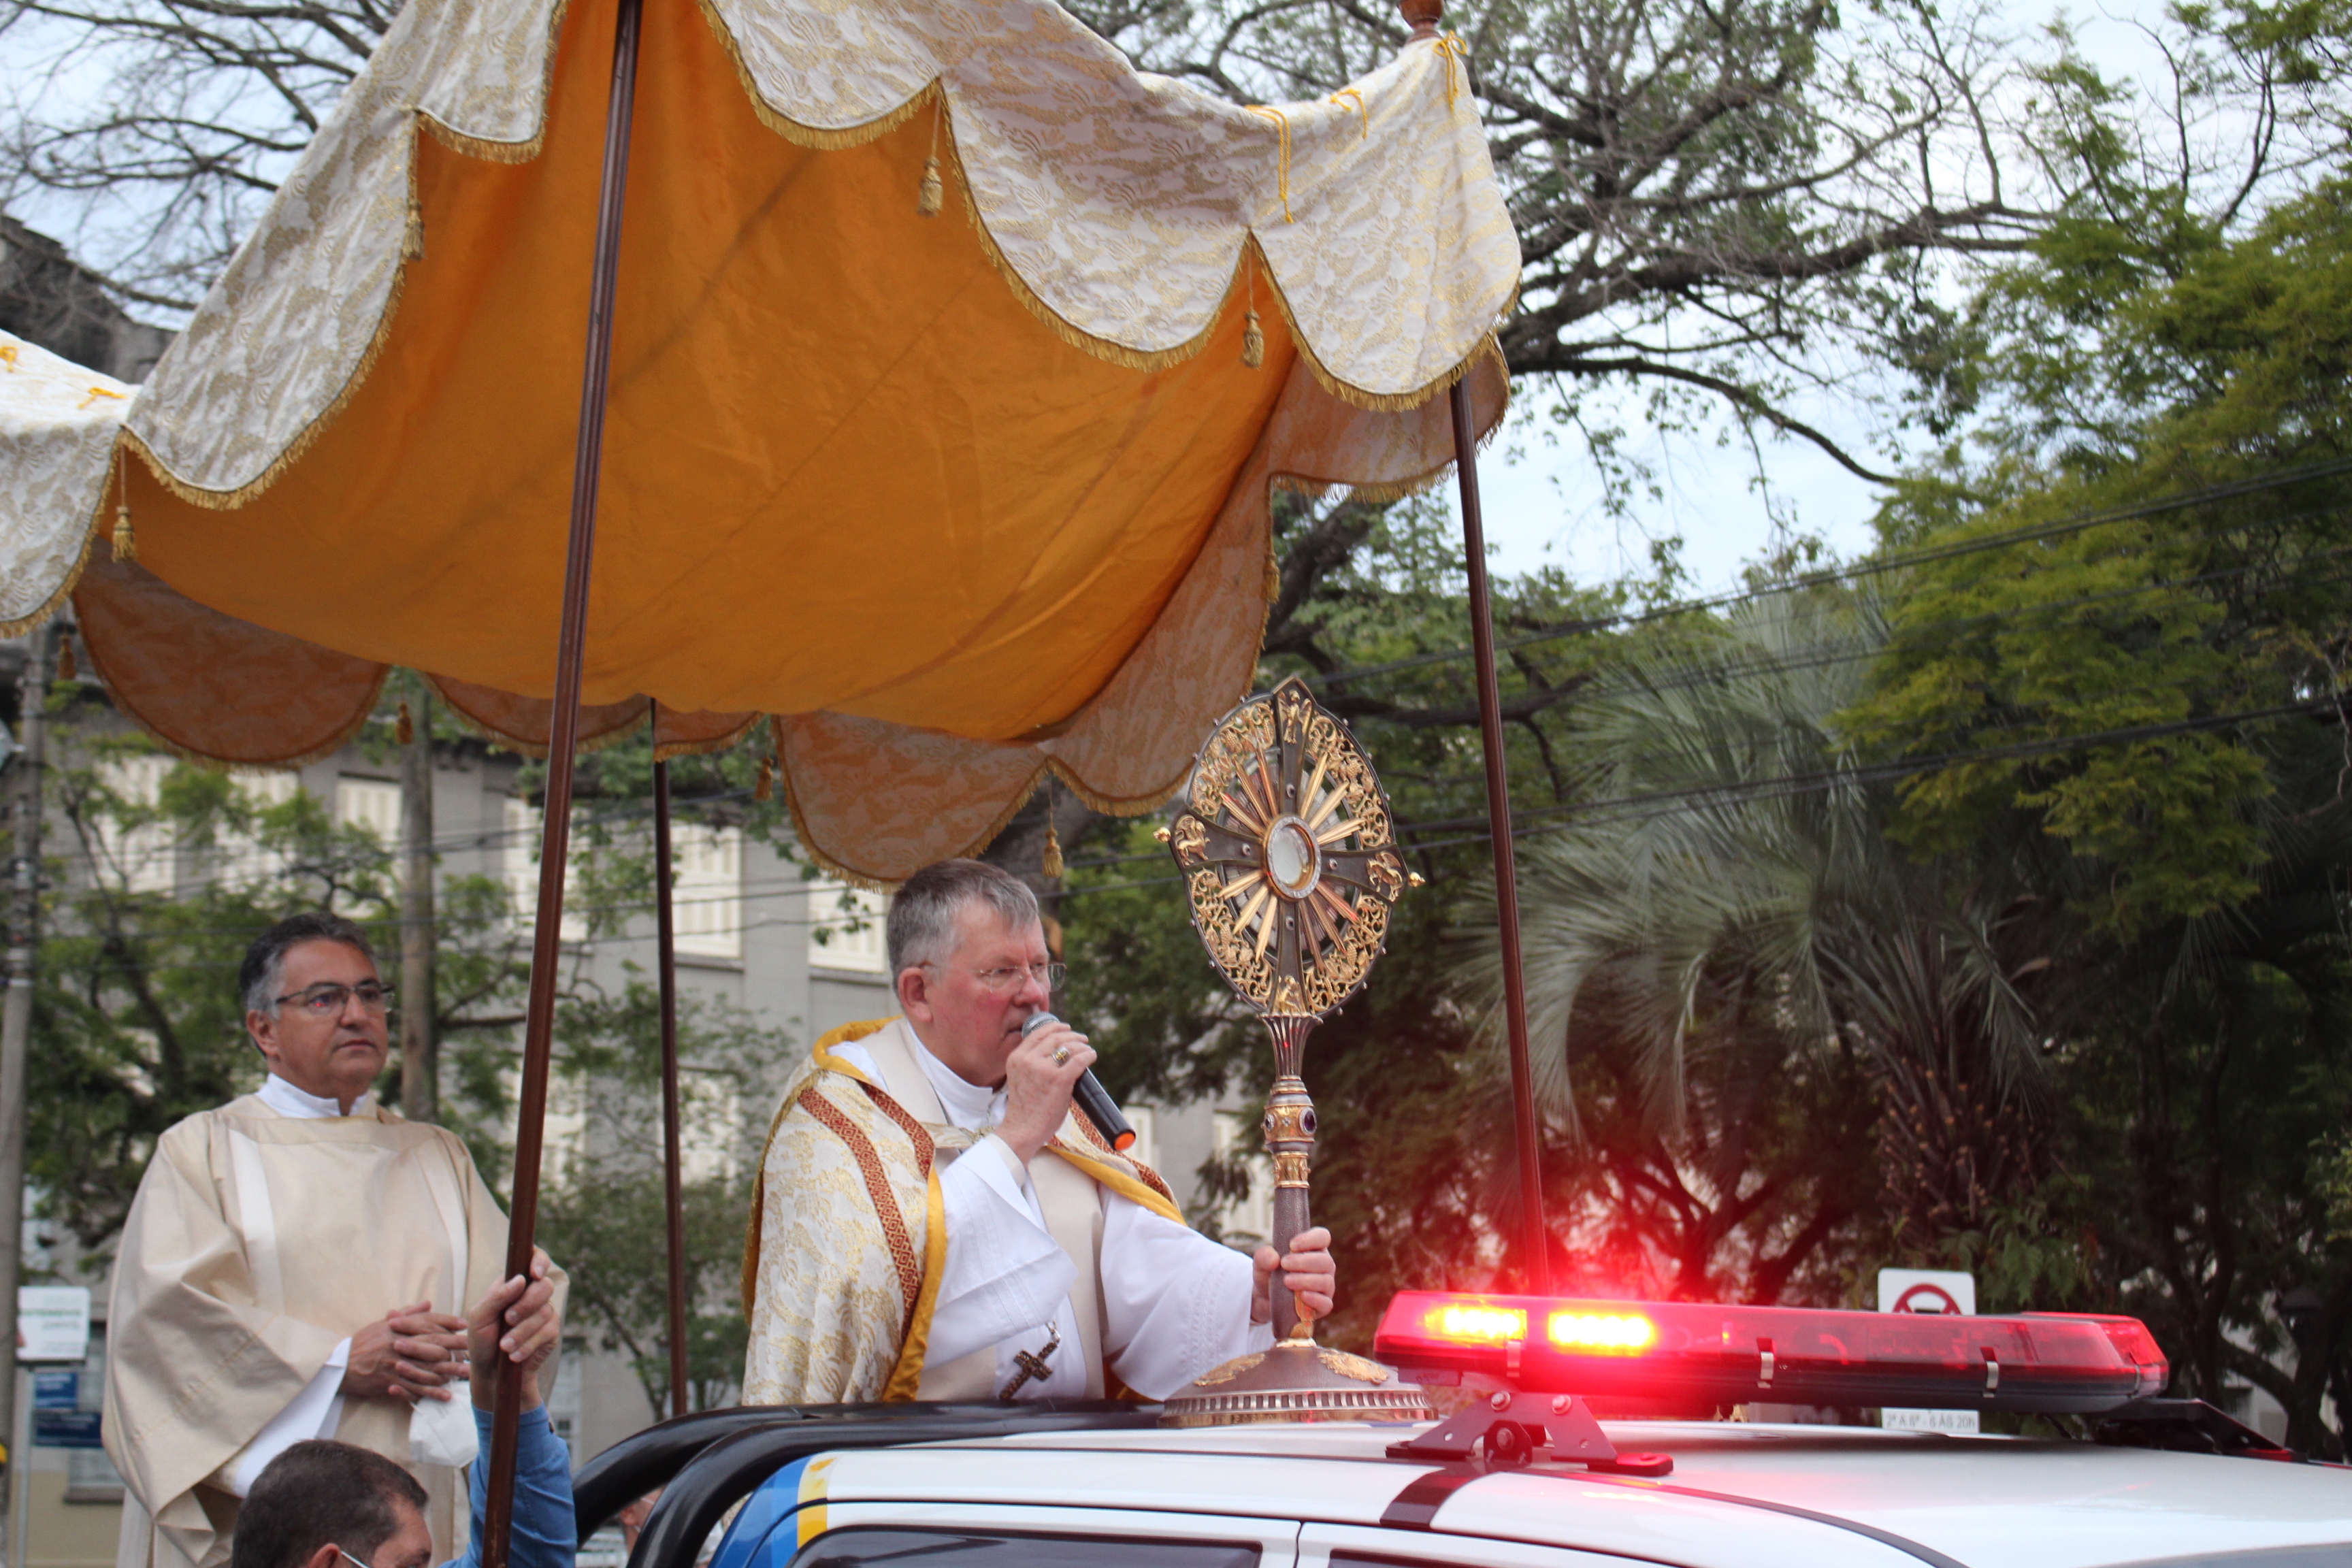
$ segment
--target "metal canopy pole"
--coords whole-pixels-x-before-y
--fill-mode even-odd
[[[1492,839],[1523,1221],[1522,1268],[1528,1291],[1540,1296],[1549,1294],[1549,1238],[1543,1215],[1539,1132],[1533,1089],[1505,741],[1502,724],[1483,523],[1475,467],[1475,439],[1466,375],[1449,391],[1463,514],[1478,703]]]
[[[686,1269],[681,1170],[681,1127],[677,1019],[676,955],[672,877],[671,808],[667,763],[659,757],[659,705],[653,706],[653,729],[656,757],[653,770],[655,870],[664,1141],[666,1218],[667,1230],[667,1312],[672,1416],[688,1414]]]
[[[581,699],[582,675],[610,365],[614,312],[640,32],[641,0],[619,0],[591,284],[581,407],[551,725],[538,900],[526,1016],[506,1279],[528,1273],[533,1252],[562,905]],[[503,1355],[499,1359],[497,1396],[485,1516],[483,1568],[507,1568],[519,1436],[520,1367]]]

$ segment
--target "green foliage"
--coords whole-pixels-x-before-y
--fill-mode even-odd
[[[2347,455],[2347,369],[2352,369],[2352,225],[2335,184],[2274,212],[2242,240],[2176,246],[2170,273],[2127,268],[2131,281],[2099,299],[2099,360],[2067,360],[2063,376],[2105,388],[2095,410],[2044,385],[2060,374],[2022,351],[2011,375],[2017,404],[2042,416],[2000,433],[1999,479],[2011,499],[1957,525],[1898,501],[1884,521],[1891,539],[1941,553],[1912,571],[1891,617],[1895,639],[1874,689],[1846,716],[1854,736],[1880,752],[1934,763],[1904,784],[1906,842],[1939,850],[1977,838],[2005,811],[2031,812],[2045,831],[2110,874],[2098,922],[2118,937],[2235,904],[2252,895],[2264,854],[2259,808],[2272,787],[2259,739],[2227,726],[2228,718],[2336,689],[2347,650],[2346,557],[2352,552],[2352,483],[2334,473],[2278,486],[2272,479]],[[2084,315],[2089,237],[2064,234],[2032,265],[2007,273],[1996,287],[2025,340],[2033,321]],[[2175,732],[2070,752],[2073,738],[2165,725]],[[2252,481],[2265,486],[2183,506],[2168,498]],[[2148,243],[2121,227],[2097,240],[2119,257]],[[2055,439],[2054,467],[2036,467],[2035,446]]]
[[[265,805],[226,775],[167,763],[142,735],[92,736],[82,726],[86,701],[65,689],[53,704],[49,788],[53,807],[45,855],[48,882],[28,1082],[27,1178],[44,1193],[45,1211],[89,1246],[101,1246],[120,1226],[158,1134],[183,1117],[258,1086],[262,1064],[244,1031],[235,974],[245,948],[265,925],[298,909],[329,907],[367,922],[388,913],[385,856],[363,831],[335,826],[321,803],[305,794]],[[174,863],[191,855],[203,859],[194,888],[176,897],[170,888]]]
[[[618,994],[583,994],[567,1000],[558,1013],[558,1081],[566,1107],[576,1107],[581,1122],[573,1146],[562,1152],[541,1215],[541,1241],[572,1274],[574,1318],[591,1321],[604,1348],[626,1354],[653,1409],[667,1415],[671,1396],[667,1339],[667,1226],[663,1152],[658,992],[635,974]],[[710,1408],[728,1403],[740,1377],[748,1331],[740,1301],[740,1268],[751,1198],[750,1177],[708,1174],[686,1184],[683,1202],[691,1407]],[[767,1079],[765,1069],[789,1057],[792,1042],[780,1031],[761,1028],[740,1010],[686,994],[680,997],[681,1123],[687,1167],[753,1169],[758,1151],[746,1148],[741,1105]]]
[[[28,1172],[48,1215],[101,1250],[119,1227],[158,1135],[176,1121],[257,1087],[264,1069],[244,1030],[235,973],[247,944],[270,922],[296,910],[329,908],[374,928],[383,962],[398,959],[394,849],[365,828],[340,826],[316,795],[173,762],[113,719],[90,688],[60,687],[52,711],[47,896],[30,1072]],[[576,965],[560,979],[555,1093],[560,1110],[576,1110],[576,1138],[550,1146],[541,1239],[572,1275],[574,1308],[607,1346],[627,1353],[656,1409],[668,1401],[656,994],[640,976],[606,994]],[[497,877],[449,876],[438,887],[436,969],[444,1121],[466,1139],[493,1191],[509,1184],[529,920]],[[689,1185],[690,1373],[700,1405],[723,1403],[740,1374],[745,1330],[734,1283],[750,1198],[747,1181],[708,1175]],[[680,1020],[688,1127],[703,1140],[688,1155],[699,1164],[743,1169],[741,1104],[790,1042],[739,1015],[687,997]],[[651,897],[643,813],[598,807],[591,796],[571,897],[598,931],[615,930]],[[748,795],[756,752],[681,764],[681,795]],[[604,753],[596,781],[606,793],[642,780],[650,744]],[[442,744],[476,745],[436,712]],[[389,702],[362,744],[387,742]],[[378,1091],[397,1098],[396,1066]]]

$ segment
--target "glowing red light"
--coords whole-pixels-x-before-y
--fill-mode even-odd
[[[1657,1342],[1656,1327],[1648,1318],[1636,1314],[1612,1314],[1561,1310],[1551,1315],[1547,1331],[1553,1344],[1563,1349],[1606,1353],[1639,1354]]]
[[[1791,1308],[1403,1291],[1392,1300],[1375,1341],[1376,1353],[1421,1380],[1448,1385],[1473,1375],[1528,1391],[1717,1405],[1765,1399],[1792,1403],[2088,1414],[2109,1410],[2167,1387],[2168,1370],[2162,1350],[2142,1324],[2130,1318],[1886,1313]]]
[[[1524,1310],[1495,1307],[1473,1302],[1448,1302],[1429,1312],[1423,1322],[1430,1336],[1449,1342],[1466,1344],[1498,1344],[1527,1338],[1528,1314]]]

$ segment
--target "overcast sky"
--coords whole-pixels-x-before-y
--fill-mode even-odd
[[[1822,536],[1841,557],[1869,549],[1877,492],[1807,441],[1769,439],[1762,448],[1763,490],[1757,488],[1757,458],[1742,446],[1718,447],[1686,438],[1636,444],[1657,468],[1664,497],[1639,502],[1631,519],[1610,518],[1597,503],[1592,468],[1580,442],[1565,431],[1556,443],[1506,436],[1481,456],[1482,495],[1494,570],[1516,574],[1550,563],[1565,566],[1580,581],[1601,581],[1645,570],[1652,540],[1679,534],[1685,542],[1682,558],[1697,593],[1736,585],[1741,565],[1768,552],[1777,523]],[[2017,7],[2018,35],[2030,36],[2061,13],[2070,20],[2085,55],[2114,71],[2130,70],[2145,79],[2161,68],[2161,58],[2134,18],[2158,21],[2167,0],[2080,0],[2063,6],[2032,0]],[[1829,395],[1794,405],[1790,411],[1843,442],[1874,467],[1885,467],[1885,455],[1864,450],[1866,428],[1859,407]],[[1514,393],[1523,414],[1548,402],[1544,389],[1528,381]]]

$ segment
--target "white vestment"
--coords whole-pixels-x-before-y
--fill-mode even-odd
[[[996,1369],[989,1389],[1000,1390],[1018,1373],[1021,1352],[1039,1352],[1058,1331],[1048,1376],[1025,1381],[1015,1398],[1082,1397],[1105,1386],[1084,1351],[1098,1336],[1103,1367],[1139,1395],[1161,1400],[1227,1359],[1273,1345],[1271,1327],[1249,1321],[1255,1269],[1247,1256],[1150,1211],[1119,1194],[1087,1184],[1101,1208],[1095,1258],[1080,1258],[1050,1229],[1031,1173],[993,1129],[1003,1118],[1006,1092],[969,1084],[924,1047],[909,1022],[894,1021],[908,1050],[877,1054],[916,1063],[925,1083],[898,1083],[863,1040],[835,1045],[833,1053],[867,1074],[909,1109],[935,1100],[952,1126],[984,1136],[961,1152],[941,1146],[940,1182],[948,1247],[923,1363],[927,1384],[937,1369],[992,1346]],[[1083,1324],[1074,1289],[1096,1300],[1097,1324]],[[1083,1262],[1094,1267],[1096,1290],[1085,1290],[1077,1274]]]
[[[362,1096],[349,1114],[273,1077],[260,1092],[186,1119],[163,1134],[126,1220],[118,1251],[110,1313],[104,1444],[127,1484],[118,1568],[215,1568],[227,1558],[237,1502],[268,1460],[302,1438],[333,1436],[377,1450],[411,1468],[426,1488],[437,1560],[456,1553],[466,1528],[461,1466],[472,1458],[472,1418],[463,1383],[449,1402],[345,1396],[340,1389],[352,1336],[395,1308],[427,1300],[432,1310],[462,1315],[501,1275],[508,1236],[507,1221],[454,1133],[404,1121]]]

